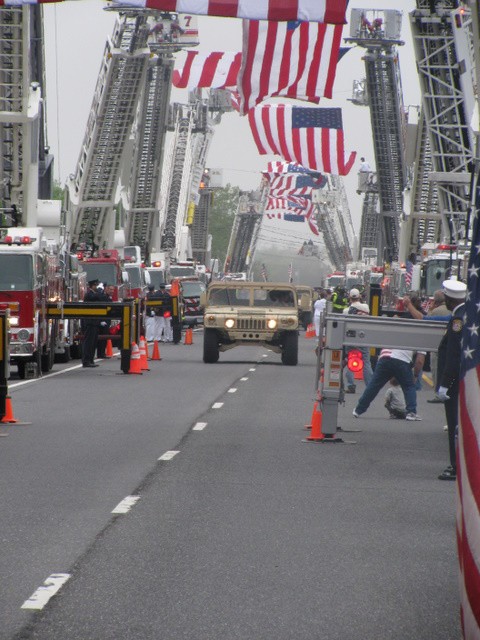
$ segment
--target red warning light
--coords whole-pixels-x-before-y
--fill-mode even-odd
[[[347,365],[349,370],[355,373],[356,372],[362,371],[364,366],[363,357],[361,352],[357,350],[351,350],[348,354],[348,358]]]

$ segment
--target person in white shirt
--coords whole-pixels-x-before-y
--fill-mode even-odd
[[[365,172],[370,173],[372,170],[368,161],[363,157],[361,157],[360,160],[360,166],[359,171],[361,172]]]
[[[323,290],[319,295],[319,298],[315,301],[314,306],[314,319],[315,333],[317,337],[320,335],[320,327],[322,314],[325,312],[326,304],[326,294]]]
[[[382,349],[370,383],[366,387],[355,408],[352,413],[356,418],[365,413],[372,402],[386,383],[393,377],[397,379],[403,391],[406,405],[406,421],[422,420],[417,414],[416,379],[422,370],[425,359],[426,352],[417,352],[412,372],[413,352],[409,350],[389,349]]]

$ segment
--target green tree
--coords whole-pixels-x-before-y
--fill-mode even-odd
[[[209,220],[209,232],[212,236],[212,257],[219,259],[221,266],[224,262],[226,257],[231,231],[237,209],[240,189],[228,183],[224,188],[214,189],[213,205],[210,211]]]
[[[52,199],[55,200],[63,200],[63,197],[64,187],[59,181],[55,180],[53,182],[52,195]]]

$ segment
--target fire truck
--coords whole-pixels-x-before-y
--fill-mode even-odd
[[[462,249],[456,245],[448,244],[440,244],[426,243],[422,248],[422,257],[420,281],[420,290],[423,295],[432,298],[434,292],[442,287],[442,282],[452,276],[456,276],[458,279],[466,281],[468,264],[468,248]]]
[[[61,301],[63,293],[63,280],[57,246],[48,242],[41,227],[15,227],[0,229],[0,307],[11,309],[10,324],[10,363],[17,365],[20,378],[25,378],[28,363],[36,364],[39,371],[48,372],[54,364],[56,344],[59,334],[59,321],[48,320],[46,316],[46,302]]]
[[[92,256],[90,252],[78,251],[77,255],[86,274],[86,281],[97,279],[104,284],[112,285],[115,289],[113,296],[113,301],[118,302],[128,295],[128,277],[118,250],[99,250],[96,256]]]

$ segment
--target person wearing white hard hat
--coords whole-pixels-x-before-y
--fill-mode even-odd
[[[436,394],[437,398],[444,402],[448,431],[450,465],[437,477],[441,480],[456,480],[456,450],[455,443],[458,420],[458,402],[461,353],[461,341],[464,323],[465,301],[467,285],[457,280],[452,278],[441,283],[445,298],[445,306],[453,313],[445,333],[439,345],[438,354],[437,380],[439,386]]]
[[[343,314],[350,315],[358,315],[363,316],[370,315],[370,310],[368,304],[361,302],[361,296],[360,291],[356,288],[352,288],[349,293],[349,299],[350,303],[348,307],[344,309]],[[359,347],[354,349],[361,352],[364,365],[363,370],[363,377],[366,385],[368,386],[373,375],[373,372],[370,359],[370,351],[369,347]],[[354,374],[347,366],[345,369],[346,375],[345,375],[347,384],[346,393],[352,394],[356,392],[356,386],[354,380]],[[348,352],[352,349],[347,349],[345,352],[345,357],[348,358]]]

